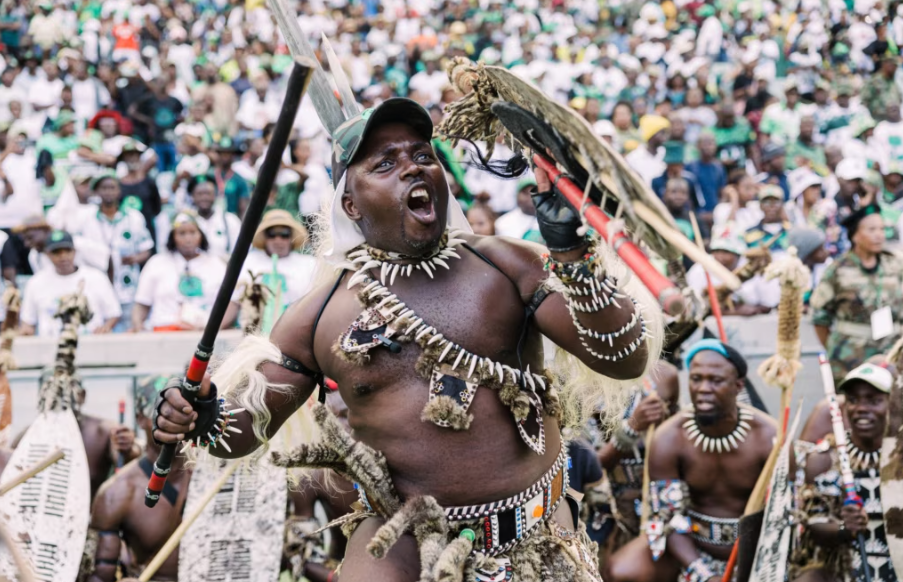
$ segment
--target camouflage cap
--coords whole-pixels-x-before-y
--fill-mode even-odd
[[[408,124],[418,132],[425,141],[431,140],[433,129],[432,119],[427,111],[415,101],[405,98],[391,98],[373,108],[369,108],[340,125],[333,134],[332,178],[336,184],[353,160],[360,147],[364,142],[369,132],[383,123],[398,122]]]

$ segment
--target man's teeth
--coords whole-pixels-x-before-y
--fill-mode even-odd
[[[424,198],[428,203],[430,199],[429,193],[424,189],[416,189],[411,195],[412,199],[420,198]]]

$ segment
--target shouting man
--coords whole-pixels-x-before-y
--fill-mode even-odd
[[[685,580],[705,582],[722,575],[737,535],[739,520],[772,448],[776,430],[774,422],[765,414],[737,403],[737,396],[744,387],[748,364],[736,350],[714,339],[704,339],[689,348],[686,358],[689,375],[689,389],[693,409],[668,420],[656,431],[649,460],[650,484],[650,516],[645,536],[629,544],[612,557],[609,581],[675,580],[679,569]]]
[[[567,460],[560,433],[564,409],[560,398],[584,397],[610,379],[634,379],[659,355],[659,318],[649,299],[634,300],[632,287],[620,287],[617,270],[624,267],[583,236],[580,218],[553,190],[547,175],[537,170],[536,218],[550,254],[526,242],[468,234],[462,209],[450,195],[445,173],[431,145],[432,123],[428,112],[409,99],[391,99],[346,121],[335,131],[333,177],[337,182],[330,223],[331,247],[323,256],[335,270],[335,278],[288,309],[266,341],[249,337],[232,358],[244,353],[246,365],[239,374],[213,376],[229,406],[244,407],[229,421],[242,432],[216,438],[215,455],[236,457],[250,454],[310,397],[323,374],[337,381],[355,440],[339,428],[324,406],[313,408],[324,434],[321,442],[275,458],[281,465],[333,466],[358,484],[362,507],[347,526],[352,532],[341,574],[342,582],[423,580],[454,571],[471,579],[598,580],[595,553],[576,517],[576,505],[567,500]],[[220,409],[214,384],[205,384],[193,410],[175,388],[165,390],[156,421],[155,439],[169,444],[188,439],[203,445],[218,431],[214,410]],[[542,333],[595,372],[560,389],[543,371]]]

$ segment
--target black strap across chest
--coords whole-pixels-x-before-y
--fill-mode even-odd
[[[162,493],[163,497],[167,499],[172,506],[175,508],[179,493],[177,489],[167,480],[164,485]],[[138,460],[139,466],[149,479],[153,473],[153,463],[145,456],[143,456]]]

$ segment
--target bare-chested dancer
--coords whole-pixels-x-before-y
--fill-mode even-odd
[[[330,225],[333,249],[324,255],[339,279],[319,288],[288,309],[273,330],[262,356],[243,376],[263,375],[266,411],[262,409],[259,382],[220,384],[230,403],[253,411],[259,428],[271,435],[313,392],[321,372],[338,381],[355,442],[341,431],[323,430],[327,436],[319,445],[276,459],[287,464],[315,464],[328,457],[359,483],[364,510],[350,539],[341,573],[343,582],[417,580],[451,570],[486,579],[511,571],[519,580],[598,580],[594,552],[566,499],[566,453],[561,447],[559,394],[550,377],[543,374],[542,333],[594,371],[616,379],[637,379],[657,355],[661,332],[650,328],[656,308],[644,298],[642,311],[613,273],[618,267],[584,237],[580,218],[553,190],[547,175],[537,170],[536,216],[551,255],[544,259],[539,248],[503,237],[481,237],[453,229],[466,227],[461,209],[450,196],[444,170],[431,146],[432,124],[427,112],[411,100],[394,98],[345,122],[334,134],[336,194]],[[211,402],[205,385],[194,411],[175,389],[165,391],[154,436],[162,442],[173,443],[211,432]],[[214,455],[242,457],[259,446],[248,411],[236,415],[241,433],[227,436],[231,453],[217,446]],[[334,427],[334,420],[323,407],[313,409],[322,428]],[[587,390],[591,385],[575,382],[567,391]],[[245,351],[261,340],[245,340]]]
[[[737,351],[716,340],[706,339],[688,349],[689,389],[693,409],[668,420],[656,431],[650,458],[650,518],[646,533],[611,557],[609,582],[622,581],[638,582],[676,579],[679,572],[692,582],[719,581],[737,535],[739,519],[772,448],[776,430],[774,421],[763,413],[737,404],[737,396],[744,385],[748,365]]]
[[[131,575],[138,576],[145,564],[154,556],[180,524],[191,472],[183,468],[184,457],[177,455],[161,501],[153,511],[144,505],[144,493],[150,469],[159,452],[159,446],[155,444],[151,436],[153,406],[159,390],[165,385],[165,378],[161,382],[156,378],[142,383],[135,405],[137,423],[148,437],[143,457],[126,465],[113,477],[103,484],[94,501],[92,511],[91,528],[97,531],[99,540],[95,556],[94,571],[88,582],[110,582],[115,580],[120,559],[121,541],[125,543],[131,563]],[[163,564],[154,576],[154,581],[176,581],[178,574],[178,548]]]

